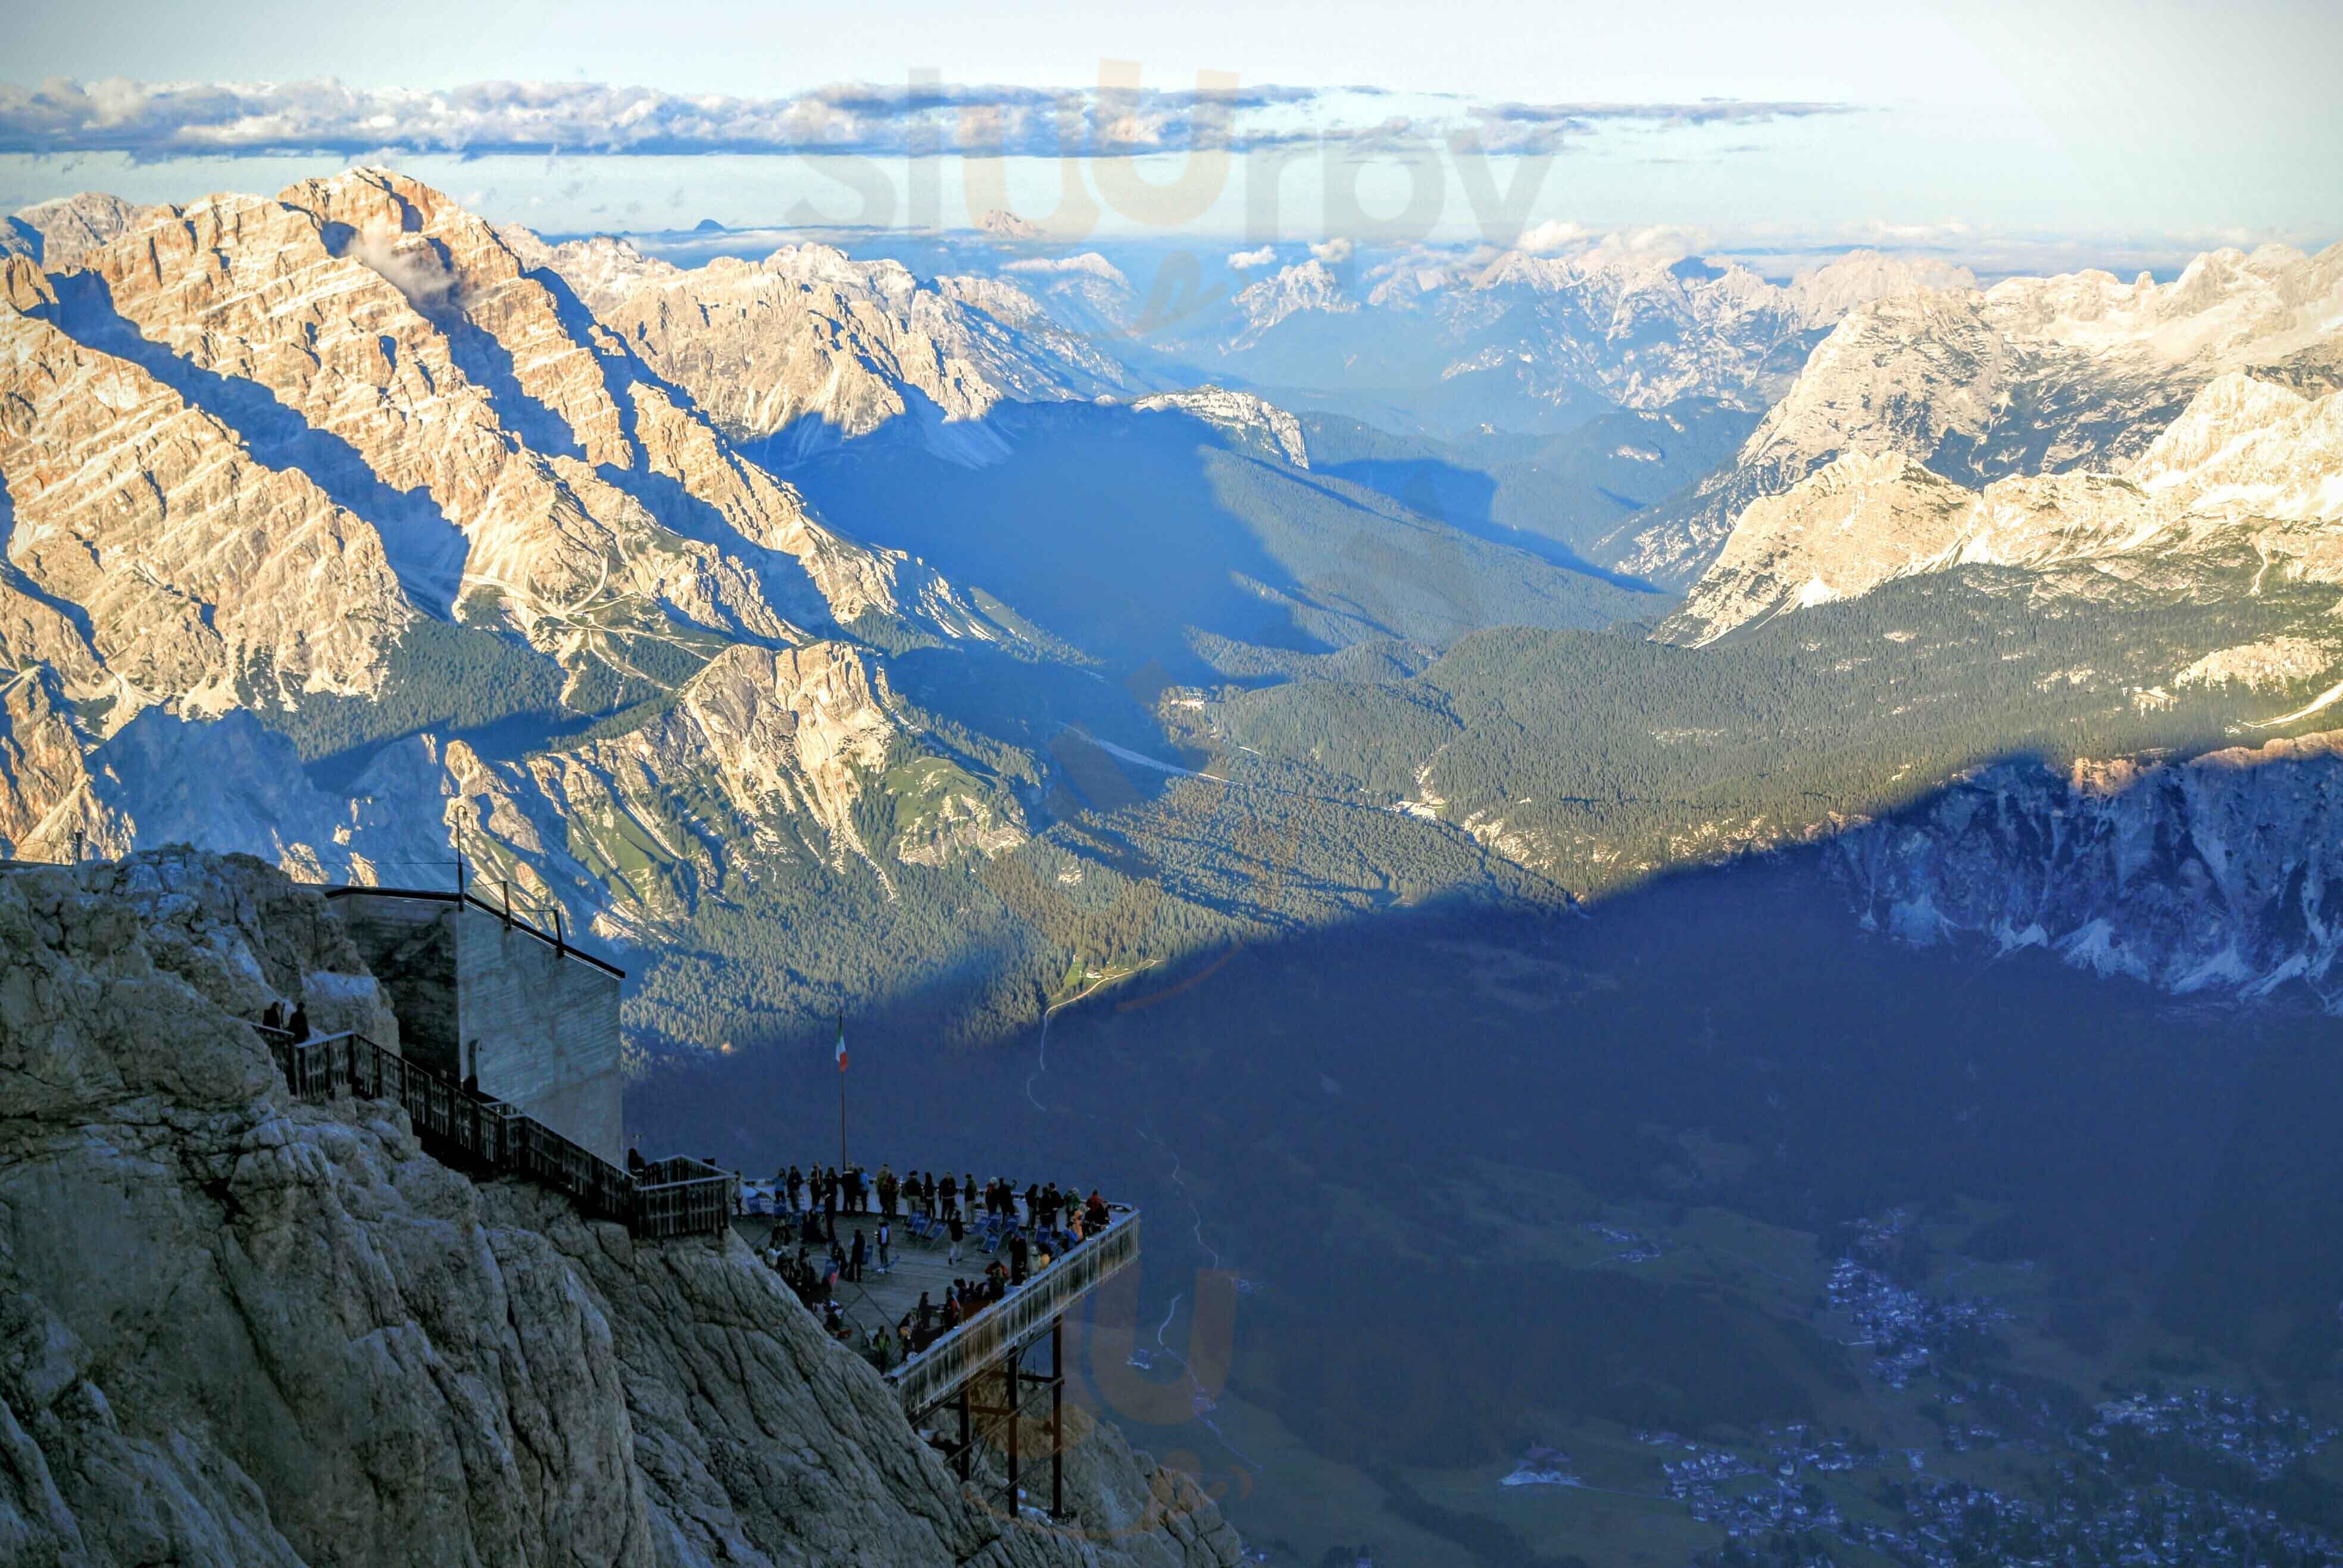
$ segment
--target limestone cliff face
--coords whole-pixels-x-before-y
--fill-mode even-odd
[[[2212,753],[2183,763],[2082,763],[2065,772],[2033,764],[1997,764],[1964,778],[1920,808],[1855,828],[1826,844],[1825,862],[1871,926],[1919,943],[1979,939],[2005,948],[2044,947],[2077,965],[2183,992],[2232,990],[2256,998],[2298,981],[2332,1011],[2343,936],[2343,734],[2329,733]]]
[[[2222,250],[2201,256],[2168,286],[2142,276],[2128,284],[2103,272],[2006,280],[1987,289],[1935,288],[1899,293],[1855,309],[1821,342],[1731,466],[1703,481],[1695,497],[1639,523],[1626,568],[1665,580],[1689,581],[1714,558],[1750,504],[1784,492],[1845,453],[1899,454],[1973,488],[2012,476],[2127,468],[2217,377],[2240,372],[2283,380],[2282,367],[2331,356],[2343,318],[2343,245],[2311,256],[2275,245],[2250,253]]]
[[[621,920],[683,915],[702,894],[809,859],[837,865],[863,861],[885,881],[891,862],[996,854],[1024,840],[1023,817],[1013,797],[921,746],[877,665],[852,645],[829,641],[790,650],[733,647],[692,678],[665,711],[629,731],[553,748],[514,764],[486,764],[458,741],[433,759],[426,747],[410,746],[386,756],[359,788],[378,799],[436,801],[474,856],[548,897],[568,897],[586,919],[600,900],[581,896],[589,889],[616,900]],[[403,826],[385,821],[380,833],[362,829],[347,840],[354,852],[395,861]]]
[[[377,531],[330,500],[306,474],[259,463],[235,431],[136,364],[86,347],[60,329],[47,280],[12,257],[7,305],[0,306],[0,471],[7,480],[0,509],[0,634],[13,660],[50,665],[77,700],[113,699],[115,723],[156,701],[213,714],[244,700],[278,701],[305,689],[369,695],[379,689],[384,657],[409,614]]]
[[[524,1185],[478,1186],[425,1155],[401,1117],[357,1101],[320,1108],[291,1102],[245,1016],[278,993],[356,1020],[380,1002],[323,902],[252,862],[166,854],[117,865],[0,872],[0,1557],[25,1565],[169,1562],[191,1564],[864,1563],[1203,1568],[1237,1562],[1235,1538],[1194,1489],[1093,1428],[1068,1467],[1077,1519],[1060,1529],[987,1513],[919,1442],[875,1374],[822,1339],[809,1317],[736,1242],[642,1245]]]
[[[230,195],[146,213],[37,285],[55,299],[44,317],[76,353],[107,365],[124,361],[247,443],[264,464],[308,474],[332,500],[375,528],[408,598],[436,613],[462,603],[476,618],[505,620],[569,658],[590,656],[614,635],[663,635],[674,623],[733,638],[788,643],[877,614],[935,636],[1001,634],[947,585],[900,556],[856,546],[813,520],[797,493],[743,459],[553,278],[530,272],[491,227],[426,186],[370,168],[294,186],[276,198]]]
[[[942,427],[978,420],[998,402],[1092,396],[1121,387],[1125,375],[1112,360],[1061,327],[1025,292],[999,279],[919,280],[898,262],[859,262],[819,244],[785,246],[757,264],[722,257],[692,270],[644,258],[619,241],[596,240],[553,247],[548,264],[567,278],[607,326],[660,374],[682,387],[735,439],[765,441],[784,436],[789,454],[870,433],[891,420],[910,417],[949,451],[966,443]]]
[[[69,848],[75,829],[89,829],[87,776],[84,758],[89,742],[51,670],[36,667],[7,678],[0,692],[0,855],[45,855],[60,837]]]
[[[2186,585],[2191,558],[2245,556],[2282,578],[2325,583],[2343,579],[2343,392],[2312,396],[2235,372],[2211,380],[2124,471],[2012,476],[1971,491],[1901,452],[1852,452],[1834,459],[1785,493],[1752,503],[1664,634],[1689,641],[1705,640],[1755,618],[1859,595],[1896,578],[1971,564],[2039,569],[2078,562],[2129,577],[2154,558],[2169,580]]]
[[[277,199],[320,220],[327,241],[380,273],[440,328],[460,369],[490,393],[507,380],[512,394],[498,400],[499,416],[528,446],[550,456],[572,456],[695,546],[716,548],[719,561],[755,568],[758,588],[779,615],[816,628],[846,625],[866,615],[898,616],[943,635],[993,635],[998,631],[938,578],[900,554],[851,544],[811,519],[799,493],[732,451],[709,425],[598,320],[550,265],[558,254],[523,231],[498,231],[431,187],[386,169],[362,169],[288,187]],[[711,583],[711,603],[723,604],[733,585]],[[583,500],[619,506],[616,498],[592,491]]]
[[[0,721],[0,851],[30,856],[186,840],[261,852],[304,875],[366,879],[377,865],[444,862],[454,823],[495,818],[484,847],[538,890],[574,886],[582,913],[640,883],[673,908],[735,852],[688,826],[711,798],[744,826],[743,857],[782,843],[880,861],[1005,848],[1021,829],[967,774],[904,776],[918,802],[864,804],[916,744],[863,638],[891,648],[1020,638],[920,560],[835,532],[594,317],[526,234],[501,235],[440,193],[385,169],[358,169],[266,196],[232,195],[146,210],[95,196],[19,220],[0,253],[0,681],[11,694]],[[285,747],[243,719],[335,699],[442,701],[443,670],[406,660],[433,618],[524,638],[567,673],[562,702],[608,702],[616,681],[673,694],[677,719],[609,744],[558,747],[490,769],[462,746],[420,738],[385,761],[385,779],[422,793],[317,794]],[[739,658],[795,668],[799,648],[813,666],[862,672],[864,708],[886,713],[884,747],[846,743],[846,705],[796,712],[775,681],[744,747],[715,744],[699,701],[732,683]],[[407,799],[450,805],[447,817],[387,821]],[[687,877],[643,876],[653,864],[696,867]],[[573,802],[593,818],[575,831],[559,813]]]
[[[431,242],[406,246],[292,205],[252,196],[222,196],[179,209],[96,252],[59,292],[67,329],[179,377],[283,447],[284,455],[376,514],[417,599],[443,606],[461,598],[550,641],[582,622],[595,632],[636,624],[660,608],[689,623],[761,638],[789,635],[746,564],[675,533],[567,442],[544,451],[506,427],[505,407],[524,418],[538,406],[523,387],[499,388],[467,375],[462,359],[489,357],[478,334],[468,355],[440,323],[457,321],[458,274],[429,269],[440,253]],[[273,400],[297,417],[288,423],[261,399]],[[145,350],[121,326],[168,355]]]
[[[344,793],[312,785],[290,743],[241,711],[205,725],[142,717],[83,762],[69,715],[25,685],[0,715],[0,761],[15,749],[32,760],[14,794],[0,788],[0,841],[29,858],[63,858],[78,826],[93,851],[120,854],[137,842],[254,852],[308,881],[399,883],[420,869],[447,864],[458,841],[478,877],[508,878],[534,901],[565,903],[575,926],[638,938],[662,920],[689,914],[701,898],[814,862],[862,865],[888,882],[892,866],[994,856],[1025,841],[1024,811],[1001,780],[964,768],[926,739],[876,660],[852,644],[833,640],[779,650],[741,644],[721,652],[686,682],[671,702],[631,729],[559,742],[520,759],[487,760],[464,741],[421,735],[387,747]]]
[[[27,206],[0,222],[0,253],[25,256],[36,266],[62,267],[75,265],[85,252],[110,241],[140,220],[146,209],[107,193],[86,192]]]

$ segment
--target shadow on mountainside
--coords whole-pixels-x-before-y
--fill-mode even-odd
[[[1044,628],[1121,670],[1155,660],[1180,680],[1210,680],[1219,674],[1197,647],[1213,638],[1305,658],[1384,637],[1443,644],[1481,627],[1501,624],[1602,627],[1627,613],[1638,597],[1521,549],[1491,544],[1413,513],[1371,489],[1293,468],[1189,416],[1080,403],[1007,407],[986,422],[1008,448],[998,459],[970,469],[932,453],[910,434],[868,437],[805,466],[795,476],[827,514],[855,533],[910,549],[957,580],[980,585]]]
[[[261,462],[274,467],[299,471],[318,485],[330,499],[367,523],[380,536],[389,563],[413,603],[443,618],[450,614],[468,548],[464,536],[423,487],[402,491],[380,479],[362,456],[344,438],[312,425],[260,385],[201,368],[146,337],[116,310],[104,277],[80,270],[54,278],[60,328],[86,346],[134,364],[243,438]]]
[[[1083,1368],[1085,1392],[1153,1447],[1182,1446],[1231,1487],[1343,1493],[1388,1465],[1449,1474],[1578,1432],[1651,1426],[1723,1439],[1783,1422],[1866,1422],[1869,1356],[1816,1322],[1828,1238],[1853,1221],[1906,1209],[1960,1257],[2034,1280],[2016,1333],[2057,1352],[2076,1409],[2100,1396],[2098,1379],[2244,1366],[2312,1402],[2335,1398],[2343,1257],[2320,1241],[2343,1226],[2343,1159],[2326,1132],[2343,1112],[2343,1026],[2287,997],[2255,1010],[2087,975],[2028,949],[1995,961],[1969,945],[1918,949],[1861,931],[1820,846],[1658,879],[1571,914],[1446,900],[1220,950],[1143,973],[980,1052],[938,1053],[927,1040],[950,988],[918,987],[852,1015],[847,1115],[854,1160],[1094,1186],[1131,1197],[1147,1214],[1145,1281],[1135,1300],[1099,1305]],[[629,1121],[653,1145],[687,1138],[754,1171],[838,1158],[840,1082],[812,1030],[717,1058],[660,1067],[631,1091]],[[1203,1404],[1149,1402],[1111,1345],[1147,1346],[1158,1382],[1200,1354],[1199,1299],[1227,1289],[1235,1271],[1233,1370]],[[1586,1238],[1595,1222],[1661,1238],[1661,1263],[1618,1263]],[[1950,1363],[1976,1375],[2016,1377],[2006,1348],[1980,1341]],[[1470,1531],[1433,1561],[1523,1561]],[[1241,1529],[1302,1507],[1232,1503]]]

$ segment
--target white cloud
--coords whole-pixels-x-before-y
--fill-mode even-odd
[[[437,247],[419,241],[402,244],[398,236],[360,234],[352,240],[347,254],[365,264],[392,284],[420,311],[429,316],[444,305],[455,284]]]
[[[0,83],[0,154],[123,153],[138,161],[270,153],[354,156],[367,154],[645,156],[909,153],[919,136],[940,154],[1047,156],[1179,151],[1201,146],[1242,152],[1261,147],[1372,141],[1385,135],[1391,106],[1373,90],[1261,85],[1205,91],[945,84],[912,86],[847,82],[775,99],[679,93],[590,82],[481,81],[446,88],[355,87],[335,81],[144,83],[117,78],[85,83],[55,77],[32,87]],[[1800,102],[1608,103],[1481,106],[1434,95],[1415,128],[1426,134],[1503,127],[1491,149],[1513,154],[1558,151],[1564,139],[1605,123],[1664,128],[1846,113],[1845,105]]]
[[[1276,259],[1275,246],[1265,245],[1255,249],[1232,252],[1227,256],[1227,265],[1231,269],[1241,272],[1256,269],[1272,265]]]
[[[1116,284],[1127,284],[1127,279],[1120,269],[1095,251],[1062,257],[1030,257],[1009,262],[1004,269],[1010,272],[1034,275],[1089,274]]]
[[[1529,254],[1539,255],[1582,246],[1591,242],[1595,236],[1594,232],[1584,226],[1574,222],[1554,219],[1543,222],[1523,234],[1515,247]]]
[[[1574,256],[1589,268],[1626,264],[1666,265],[1699,253],[1710,243],[1706,232],[1670,224],[1603,232],[1575,222],[1548,219],[1524,232],[1514,248],[1531,255],[1558,254]]]
[[[1851,231],[1874,243],[1905,246],[1940,246],[1956,243],[1968,237],[1973,231],[1967,222],[1956,218],[1936,223],[1890,222],[1875,218],[1849,227]]]
[[[1353,250],[1353,243],[1348,237],[1337,236],[1322,243],[1313,243],[1309,246],[1312,256],[1318,260],[1332,265],[1339,265],[1350,259]]]

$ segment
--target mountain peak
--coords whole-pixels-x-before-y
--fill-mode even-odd
[[[90,191],[25,206],[0,225],[0,252],[11,251],[25,255],[45,269],[61,270],[77,265],[87,252],[109,242],[137,225],[150,210],[107,193]]]
[[[977,226],[980,232],[1001,238],[1019,240],[1031,240],[1041,238],[1043,231],[1031,221],[1001,208],[992,208],[985,212],[978,221]]]

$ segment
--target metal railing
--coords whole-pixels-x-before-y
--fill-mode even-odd
[[[422,890],[349,884],[324,888],[324,896],[330,900],[349,898],[377,898],[440,903],[467,907],[498,917],[510,929],[531,936],[565,957],[580,960],[623,980],[625,970],[577,946],[568,936],[559,903],[542,906],[551,911],[550,929],[532,922],[528,916],[535,910],[526,898],[517,910],[507,890],[495,903],[468,890]]]
[[[726,1174],[720,1186],[710,1182],[704,1174],[713,1168],[696,1159],[677,1157],[651,1163],[633,1178],[634,1211],[631,1222],[637,1233],[655,1238],[722,1231],[728,1228],[737,1190],[737,1179]]]
[[[932,1408],[1012,1348],[1045,1330],[1070,1302],[1136,1260],[1140,1246],[1138,1212],[1119,1214],[1103,1231],[1084,1241],[999,1302],[936,1341],[925,1351],[888,1375],[897,1385],[905,1410],[918,1413]]]
[[[671,1157],[630,1173],[508,1103],[468,1091],[454,1081],[352,1031],[299,1042],[264,1030],[294,1095],[309,1101],[352,1097],[395,1101],[407,1111],[417,1133],[492,1171],[515,1174],[563,1192],[589,1216],[623,1222],[638,1236],[654,1239],[689,1235],[720,1235],[728,1229],[739,1177],[694,1158]]]

